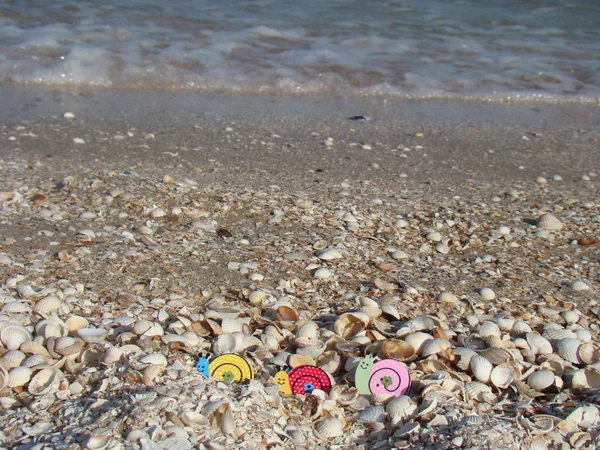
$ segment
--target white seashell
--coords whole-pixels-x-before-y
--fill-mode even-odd
[[[18,349],[26,354],[41,354],[49,357],[50,355],[48,351],[44,346],[37,342],[33,341],[25,341]]]
[[[457,367],[465,372],[469,368],[471,359],[478,354],[478,353],[473,350],[469,348],[462,347],[458,347],[453,350],[453,354],[459,356],[460,358],[458,362],[456,362]]]
[[[512,328],[515,322],[515,320],[501,316],[499,317],[495,316],[498,318],[495,318],[496,323],[501,330],[506,331],[511,331]]]
[[[429,330],[433,330],[436,325],[435,321],[430,316],[422,315],[411,319],[407,322],[405,326],[407,326],[414,331]]]
[[[400,396],[396,397],[389,401],[386,406],[386,411],[393,421],[399,421],[412,415],[416,412],[418,406],[412,401],[410,397],[405,395]]]
[[[314,359],[315,359],[321,355],[325,350],[325,345],[319,346],[318,347],[314,345],[306,345],[296,350],[296,354],[304,355],[309,356]]]
[[[516,374],[513,366],[509,363],[504,363],[495,367],[492,371],[490,376],[490,380],[495,386],[499,388],[504,389],[508,388],[515,378]]]
[[[315,429],[318,434],[324,439],[331,439],[341,435],[343,433],[344,425],[339,419],[335,418],[326,418],[318,421],[315,425]]]
[[[316,254],[317,257],[322,260],[330,260],[339,259],[343,257],[343,256],[340,250],[336,248],[329,248],[318,251]]]
[[[541,391],[545,389],[554,384],[555,380],[555,376],[553,372],[549,370],[537,370],[528,377],[526,381],[529,386],[536,391]]]
[[[143,335],[143,334],[153,327],[153,322],[146,320],[142,320],[137,322],[136,322],[132,329],[133,333],[134,333],[139,336]]]
[[[261,290],[256,290],[252,292],[251,292],[248,298],[251,304],[261,304],[263,300],[267,298],[267,293]]]
[[[571,384],[573,388],[578,389],[600,389],[600,369],[594,366],[589,366],[584,369],[576,371],[572,377]]]
[[[48,341],[47,348],[52,356],[52,352],[54,352],[61,356],[66,356],[78,354],[80,353],[83,347],[82,341],[68,336],[64,336],[66,337],[50,338]]]
[[[13,388],[23,386],[29,382],[33,373],[31,369],[27,367],[20,366],[10,370],[6,384],[6,386]]]
[[[568,338],[564,338],[555,342],[555,346],[559,355],[566,361],[576,364],[580,364],[581,362],[578,351],[581,344],[577,339]]]
[[[539,217],[536,224],[539,229],[552,230],[559,230],[563,228],[563,225],[558,218],[551,214],[545,214]]]
[[[61,382],[61,375],[60,371],[53,367],[49,366],[44,368],[35,374],[29,383],[28,388],[29,393],[36,395],[44,395],[58,390]]]
[[[481,402],[491,402],[495,397],[492,392],[490,387],[480,382],[469,382],[465,384],[465,390],[469,399],[475,400]]]
[[[484,356],[476,355],[471,358],[470,363],[470,368],[472,372],[476,379],[483,383],[489,382],[491,374],[493,367],[490,361],[483,357]]]
[[[435,338],[431,335],[423,332],[418,331],[406,335],[403,339],[415,349],[415,353],[420,355],[426,342]]]
[[[88,328],[90,322],[85,318],[77,315],[73,315],[66,320],[65,323],[69,333],[72,333],[76,331],[81,329]]]
[[[123,353],[122,352],[119,348],[112,346],[108,348],[107,348],[101,360],[105,365],[111,365],[119,361]]]
[[[592,339],[592,335],[590,331],[586,329],[576,329],[578,330],[574,330],[576,337],[580,342],[585,343],[590,342]]]
[[[108,330],[101,328],[97,328],[90,327],[86,328],[83,328],[76,331],[76,334],[88,344],[95,343],[99,343],[104,341],[108,333]]]
[[[154,365],[166,367],[168,364],[167,358],[163,354],[159,353],[152,353],[152,354],[141,356],[138,360],[141,364]]]
[[[161,449],[168,450],[190,450],[194,448],[190,440],[184,437],[170,437],[165,439],[161,440],[159,444]],[[143,446],[142,444],[142,448],[146,448]]]
[[[580,315],[579,311],[575,310],[567,310],[560,313],[560,314],[563,319],[568,324],[572,324],[577,323],[580,317]]]
[[[520,336],[524,334],[532,332],[532,330],[530,326],[525,322],[521,320],[516,320],[513,325],[511,329],[511,332],[513,335]]]
[[[208,426],[209,422],[206,416],[197,412],[193,410],[189,410],[184,412],[179,416],[184,424],[196,430]]]
[[[561,329],[555,328],[544,329],[542,336],[551,342],[556,341],[567,338],[572,339],[576,339],[576,334],[573,332],[565,329],[559,328]]]
[[[324,280],[331,278],[333,274],[328,268],[324,268],[322,267],[315,271],[314,276],[314,277],[319,279]]]
[[[212,350],[216,357],[217,356],[227,353],[231,353],[235,352],[238,344],[236,338],[233,334],[220,334],[213,342]]]
[[[352,313],[346,313],[341,315],[334,323],[334,332],[338,335],[348,339],[354,336],[363,330],[368,326],[370,319],[366,314],[359,312],[354,312]]]
[[[65,324],[56,320],[42,320],[35,325],[35,332],[36,336],[41,336],[45,339],[52,337],[60,337],[68,335],[68,330]]]
[[[304,337],[312,339],[316,339],[318,336],[319,326],[316,322],[312,321],[308,321],[298,328],[296,335],[297,338]]]
[[[61,308],[62,302],[56,295],[50,295],[38,301],[33,308],[33,311],[40,314],[49,314],[53,312],[57,311]]]
[[[221,325],[222,332],[225,334],[229,334],[237,332],[242,332],[244,323],[243,321],[236,318],[223,318]]]
[[[509,349],[494,348],[490,348],[479,352],[479,355],[484,357],[494,365],[502,364],[510,361],[513,359],[512,354],[508,351]]]
[[[9,350],[15,350],[19,349],[22,344],[32,340],[32,337],[29,331],[24,327],[18,324],[14,323],[10,323],[3,326],[0,335],[0,339],[8,351]]]
[[[450,342],[446,339],[442,338],[434,338],[436,339],[427,340],[423,345],[421,351],[421,357],[425,358],[425,357],[436,354],[440,353],[450,348],[451,346]]]
[[[578,350],[578,356],[581,361],[585,364],[591,365],[600,362],[600,350],[594,343],[589,342],[581,345]]]
[[[378,406],[373,406],[366,408],[359,413],[357,417],[359,421],[369,423],[375,423],[385,421],[386,413],[383,406],[376,405]]]
[[[164,366],[160,365],[154,365],[154,364],[145,368],[143,373],[144,377],[148,380],[153,380],[158,376],[165,370]]]
[[[221,417],[220,424],[220,428],[224,435],[234,436],[236,431],[236,424],[232,409],[229,403],[226,408]]]
[[[316,357],[316,365],[322,369],[326,372],[330,374],[336,374],[341,367],[341,357],[336,351],[332,350],[322,353],[320,356]]]
[[[526,334],[526,339],[530,349],[534,352],[535,355],[552,354],[553,350],[551,343],[547,339],[540,335],[536,333],[531,332]]]
[[[502,333],[500,329],[496,323],[489,321],[485,321],[487,322],[482,323],[479,328],[479,333],[481,337],[494,336],[501,337]]]
[[[592,289],[586,283],[580,280],[576,280],[569,283],[569,287],[572,291],[577,292],[582,292],[589,291]]]
[[[480,295],[483,301],[490,301],[495,299],[496,298],[496,294],[495,293],[492,289],[488,288],[482,288],[479,292]]]
[[[85,444],[85,448],[91,450],[104,450],[110,448],[112,444],[112,438],[105,434],[92,434],[86,442]]]
[[[455,303],[458,299],[455,295],[449,292],[442,292],[438,297],[439,302],[448,304]]]
[[[0,360],[0,365],[4,366],[8,370],[9,370],[22,364],[22,362],[28,357],[24,353],[19,350],[12,350],[5,353]]]
[[[11,301],[4,304],[1,311],[5,313],[22,314],[26,314],[32,311],[31,307],[27,304],[19,301]]]
[[[33,354],[28,357],[23,361],[21,365],[25,367],[33,368],[40,365],[46,365],[51,363],[52,359],[50,356],[41,354]]]

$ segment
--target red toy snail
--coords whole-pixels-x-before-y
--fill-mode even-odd
[[[331,380],[329,375],[324,371],[316,366],[302,365],[287,371],[282,368],[274,375],[275,383],[280,386],[280,392],[288,394],[311,394],[315,389],[319,389],[327,393],[331,391]]]

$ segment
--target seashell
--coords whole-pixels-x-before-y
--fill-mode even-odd
[[[160,448],[167,450],[190,450],[194,448],[191,443],[190,440],[184,437],[170,437],[160,441]]]
[[[341,366],[341,357],[336,351],[333,350],[325,352],[316,358],[316,365],[323,370],[328,373],[334,375],[340,370]]]
[[[31,307],[27,304],[19,301],[13,301],[3,304],[1,311],[5,313],[22,314],[27,314],[32,311]]]
[[[301,348],[297,350],[296,354],[308,356],[314,360],[315,359],[322,355],[326,347],[325,345],[319,346],[321,347],[314,346],[310,345],[312,346],[306,346]]]
[[[276,373],[274,377],[275,383],[280,386],[280,392],[285,394],[302,395],[313,392],[316,388],[329,394],[332,386],[330,376],[323,370],[315,366],[304,365],[295,367],[288,372],[281,370]]]
[[[236,339],[236,347],[235,351],[240,352],[244,350],[247,350],[253,347],[258,347],[262,345],[262,341],[258,338],[254,336],[237,332],[233,334]]]
[[[14,205],[19,204],[22,200],[23,195],[18,192],[14,191],[2,191],[4,192],[0,192],[0,207],[6,205]]]
[[[249,302],[254,305],[258,305],[262,303],[267,297],[267,293],[261,290],[256,290],[252,292],[251,292],[248,297]]]
[[[119,361],[122,355],[122,353],[120,349],[116,347],[112,346],[107,348],[101,360],[102,363],[106,365],[111,365]]]
[[[23,386],[29,382],[33,373],[31,369],[27,367],[20,366],[16,367],[9,371],[6,386],[13,388]]]
[[[509,341],[505,341],[501,338],[495,335],[489,335],[485,337],[486,342],[488,343],[491,348],[504,348],[510,346],[511,342]]]
[[[29,331],[24,327],[20,325],[14,323],[10,323],[10,324],[3,326],[0,335],[0,339],[8,351],[9,350],[15,350],[19,349],[22,344],[32,340],[32,337]]]
[[[62,302],[57,296],[53,295],[49,295],[36,302],[32,310],[37,313],[46,315],[59,310],[62,306]]]
[[[52,358],[49,356],[41,354],[32,354],[23,361],[21,365],[25,367],[33,368],[40,365],[46,365],[52,363]]]
[[[477,352],[485,350],[491,347],[486,340],[479,336],[475,334],[473,334],[461,340],[461,344],[466,348],[470,349]]]
[[[502,333],[500,329],[496,323],[489,321],[487,321],[482,323],[479,327],[479,335],[484,338],[488,336],[494,336],[501,337]]]
[[[482,356],[476,355],[471,358],[470,363],[470,368],[472,372],[476,379],[483,383],[489,382],[491,374],[493,367],[491,362]]]
[[[465,384],[465,391],[469,399],[474,400],[481,402],[491,403],[495,400],[496,396],[492,392],[490,387],[480,382],[469,382]]]
[[[382,342],[379,349],[379,355],[382,359],[389,358],[394,359],[400,361],[411,361],[417,357],[416,353],[413,347],[408,342],[395,339],[389,339]]]
[[[495,386],[499,388],[504,389],[508,388],[513,381],[516,377],[516,374],[512,364],[507,363],[503,363],[495,367],[492,371],[490,376],[490,380]]]
[[[435,328],[436,324],[432,317],[423,315],[410,319],[405,325],[414,331],[428,330],[432,330]]]
[[[586,283],[580,280],[576,280],[569,283],[569,288],[574,292],[582,292],[589,291],[592,289]]]
[[[151,381],[153,380],[162,373],[165,369],[165,367],[161,365],[157,365],[151,364],[153,365],[150,365],[144,369],[143,375],[146,379]]]
[[[35,332],[37,336],[41,336],[45,339],[52,337],[60,337],[68,335],[68,329],[65,324],[56,320],[42,320],[35,325]]]
[[[578,351],[581,344],[577,339],[569,338],[564,338],[555,342],[555,346],[559,355],[566,361],[576,364],[580,364],[581,362]]]
[[[209,375],[220,379],[227,382],[241,381],[245,379],[251,380],[254,376],[252,368],[246,359],[238,355],[232,354],[222,354],[209,362]]]
[[[336,418],[331,417],[329,418],[322,419],[315,423],[315,431],[324,439],[331,439],[341,435],[343,433],[344,425],[340,420]]]
[[[85,444],[85,448],[91,450],[104,450],[110,448],[112,443],[112,439],[110,436],[103,434],[92,434],[86,442]]]
[[[45,367],[35,374],[29,383],[28,388],[29,393],[36,395],[45,395],[58,390],[61,382],[61,374],[59,370],[53,367]]]
[[[217,356],[224,354],[231,353],[235,352],[238,345],[236,337],[232,334],[221,334],[213,341],[212,352]]]
[[[511,353],[504,349],[498,348],[489,348],[478,353],[479,355],[484,357],[494,365],[498,365],[506,363],[513,360]]]
[[[221,417],[220,424],[220,428],[224,435],[234,436],[236,429],[236,424],[232,409],[229,403],[226,407]]]
[[[576,329],[578,330],[574,330],[575,336],[576,334],[576,339],[583,343],[587,343],[591,341],[592,339],[592,335],[590,331],[586,329]]]
[[[472,357],[477,355],[478,353],[471,349],[463,347],[453,349],[453,355],[459,356],[460,358],[458,362],[456,362],[457,367],[465,372],[469,368]]]
[[[538,218],[536,224],[539,229],[552,230],[559,230],[563,228],[563,225],[558,218],[551,214],[544,214]]]
[[[374,423],[383,422],[386,417],[386,413],[383,406],[376,405],[378,406],[373,406],[366,408],[359,413],[357,417],[359,421],[369,423]]]
[[[311,366],[315,364],[314,358],[310,357],[309,355],[295,354],[290,356],[289,355],[288,363],[291,368],[293,368],[304,365],[311,365]]]
[[[571,386],[575,389],[600,389],[600,369],[593,366],[589,366],[584,369],[576,371],[573,375],[571,382]]]
[[[153,353],[151,354],[145,355],[138,358],[139,362],[146,365],[156,365],[166,367],[168,364],[167,358],[163,354],[159,353]]]
[[[90,322],[85,318],[77,315],[73,315],[66,320],[65,323],[69,333],[73,333],[81,329],[88,328]]]
[[[600,350],[594,343],[589,342],[581,345],[578,350],[578,357],[584,364],[589,365],[595,364],[600,362]]]
[[[339,259],[343,257],[343,256],[340,250],[336,248],[328,248],[321,250],[316,253],[317,258],[321,259],[322,260],[330,260]]]
[[[530,332],[525,335],[529,348],[533,351],[535,355],[549,354],[553,354],[553,349],[550,341],[544,337],[536,333]]]
[[[75,355],[80,353],[83,347],[82,341],[71,337],[65,336],[66,337],[52,338],[48,340],[47,346],[49,353],[52,355],[53,352],[60,356],[64,356]]]
[[[436,338],[431,340],[427,340],[423,345],[421,351],[421,357],[425,358],[431,355],[437,354],[442,352],[450,348],[451,346],[450,342],[446,339],[442,338]]]
[[[312,321],[308,321],[298,328],[296,335],[297,338],[303,337],[311,339],[315,339],[318,338],[318,334],[319,326],[316,322]]]
[[[77,329],[76,333],[82,340],[89,344],[95,343],[99,343],[103,342],[108,334],[108,330],[101,328],[88,327],[86,328]]]
[[[416,412],[417,408],[417,404],[413,402],[409,396],[405,395],[400,396],[396,397],[389,401],[386,406],[386,410],[387,414],[391,417],[393,423],[400,421],[406,418],[412,416]]]
[[[421,354],[423,349],[424,344],[428,341],[434,339],[432,335],[422,332],[418,331],[414,332],[408,334],[403,338],[405,342],[409,344],[414,350],[417,355]]]
[[[501,330],[506,331],[511,331],[512,328],[516,320],[500,316],[501,317],[495,316],[496,323]]]
[[[231,334],[235,332],[242,332],[244,322],[236,318],[224,318],[221,323],[221,328],[223,333],[227,334]]]
[[[4,354],[0,360],[3,367],[9,370],[22,364],[22,363],[26,358],[25,354],[19,350],[10,350]]]
[[[548,328],[543,331],[542,336],[551,342],[556,341],[567,338],[576,339],[576,334],[572,331],[561,328]]]
[[[555,374],[549,370],[537,370],[528,377],[526,381],[529,387],[536,391],[542,391],[555,383]]]
[[[560,313],[560,314],[563,319],[568,324],[572,324],[577,323],[580,318],[580,314],[579,311],[575,310],[567,310]]]
[[[516,320],[513,325],[511,329],[512,334],[517,336],[521,336],[532,331],[531,327],[525,322],[521,320]]]
[[[50,354],[46,348],[42,345],[37,342],[33,341],[25,341],[19,348],[19,350],[26,354],[41,354],[50,357]]]
[[[314,272],[314,277],[322,280],[326,280],[332,277],[333,273],[327,268],[322,267],[318,269]]]
[[[455,295],[449,292],[443,292],[439,294],[438,299],[439,302],[447,304],[455,303],[458,299]]]
[[[369,318],[366,314],[358,312],[346,313],[341,315],[334,323],[334,332],[338,335],[348,339],[365,329],[369,323]]]
[[[479,292],[479,293],[481,297],[484,301],[490,301],[495,299],[496,298],[496,294],[495,293],[492,289],[488,288],[482,288]]]
[[[277,307],[277,311],[274,317],[276,320],[281,321],[295,322],[299,320],[299,315],[297,311],[292,307],[288,305],[281,305]]]

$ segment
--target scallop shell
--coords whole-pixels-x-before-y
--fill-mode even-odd
[[[141,356],[138,360],[140,363],[148,365],[156,365],[166,367],[168,364],[167,358],[163,354],[159,353],[152,353],[152,354]]]
[[[558,354],[565,360],[572,363],[577,364],[581,363],[578,351],[581,344],[577,339],[569,338],[564,338],[555,342],[555,344]]]
[[[45,367],[35,374],[29,383],[28,390],[32,395],[44,395],[58,390],[61,382],[61,374],[59,370],[53,367]]]
[[[451,346],[450,342],[446,339],[442,338],[436,338],[426,341],[423,345],[421,351],[421,357],[425,358],[425,357],[440,353],[450,348]]]
[[[309,345],[311,346],[307,346],[297,349],[296,353],[300,355],[305,355],[315,359],[322,355],[326,348],[326,346],[322,345],[318,347],[313,345]]]
[[[51,357],[47,355],[39,354],[33,354],[28,357],[23,361],[21,365],[25,367],[34,368],[37,366],[51,364],[53,361]]]
[[[103,364],[108,365],[110,365],[120,360],[121,357],[123,353],[122,352],[119,348],[112,346],[108,348],[107,348],[101,360]]]
[[[76,333],[82,340],[89,344],[94,343],[99,343],[104,341],[108,333],[108,330],[101,328],[88,327],[86,328],[77,329]]]
[[[541,391],[545,389],[554,384],[555,380],[555,374],[549,370],[537,370],[528,377],[526,381],[529,386],[536,391]]]
[[[546,328],[541,335],[549,341],[557,341],[561,339],[569,338],[572,339],[576,339],[576,336],[574,332],[561,328]]]
[[[579,311],[575,310],[566,310],[560,313],[560,314],[563,319],[568,324],[572,324],[577,323],[580,318],[580,314]]]
[[[2,312],[7,313],[21,314],[25,314],[30,313],[32,309],[28,304],[18,301],[13,301],[5,303],[2,307]]]
[[[396,397],[389,401],[386,406],[386,411],[391,418],[396,421],[401,420],[414,414],[417,409],[417,405],[413,402],[409,396],[405,395],[400,396]]]
[[[338,335],[348,339],[365,329],[368,325],[370,319],[366,314],[358,312],[346,313],[341,315],[334,323],[334,332]]]
[[[22,363],[26,358],[25,354],[19,350],[12,350],[5,353],[0,360],[2,361],[4,367],[9,370],[22,364]]]
[[[504,389],[508,388],[515,378],[516,374],[512,364],[505,363],[497,366],[493,369],[490,376],[490,380],[495,386],[499,388]]]
[[[333,417],[319,420],[315,425],[315,429],[318,434],[324,439],[331,439],[341,435],[343,432],[344,426],[342,422],[338,419]]]
[[[222,354],[235,352],[238,345],[236,337],[232,334],[222,334],[213,341],[212,352],[217,356]]]
[[[57,296],[53,295],[48,295],[48,296],[36,302],[35,306],[33,307],[33,311],[37,313],[46,315],[59,310],[62,306],[62,302]]]
[[[485,338],[485,337],[493,335],[494,336],[501,337],[502,333],[500,329],[496,323],[489,321],[485,321],[487,322],[482,323],[479,328],[479,334],[480,336]]]
[[[577,292],[582,292],[589,291],[592,289],[586,283],[580,280],[576,280],[569,283],[569,287],[572,291]]]
[[[428,330],[432,330],[436,327],[436,323],[432,317],[426,315],[422,315],[411,319],[407,322],[405,326],[409,327],[412,331]]]
[[[510,352],[507,350],[499,348],[489,348],[489,349],[479,352],[479,355],[484,357],[494,365],[499,365],[511,361],[513,358]]]
[[[424,332],[416,331],[418,332],[413,332],[408,334],[404,336],[403,340],[412,346],[416,354],[421,354],[423,349],[424,344],[428,341],[434,339],[432,335]]]
[[[578,356],[581,361],[585,364],[591,365],[600,362],[600,350],[594,343],[589,342],[581,345],[578,350]]]
[[[32,340],[32,337],[29,331],[24,327],[18,324],[10,323],[10,324],[3,326],[0,335],[0,339],[8,351],[9,350],[15,350],[19,349],[22,344]]]
[[[480,382],[469,382],[465,384],[465,391],[469,399],[475,400],[481,402],[489,402],[495,398],[494,394],[492,392],[490,387]]]
[[[538,228],[548,230],[559,230],[563,228],[562,222],[552,214],[544,214],[538,218],[536,223]]]
[[[537,355],[546,354],[553,354],[553,349],[551,343],[544,337],[536,333],[527,333],[525,336],[530,349]]]
[[[242,332],[244,323],[243,321],[237,318],[223,318],[221,325],[222,332],[226,334],[231,334],[235,332]]]
[[[29,382],[33,373],[31,369],[27,367],[20,366],[10,370],[6,384],[6,386],[13,388],[23,386]]]
[[[296,334],[296,338],[305,338],[314,339],[318,338],[319,325],[313,321],[308,321],[298,328]]]
[[[309,365],[311,366],[315,364],[315,362],[313,358],[307,355],[294,354],[294,355],[289,356],[289,358],[288,363],[291,368],[299,367],[297,366]]]
[[[378,406],[373,406],[366,408],[359,413],[357,417],[359,421],[369,423],[374,423],[381,422],[385,421],[386,413],[383,406],[377,405]]]
[[[41,354],[50,357],[50,354],[46,348],[42,345],[37,342],[33,341],[25,341],[18,349],[26,354]]]
[[[491,374],[493,367],[491,362],[482,356],[476,355],[471,358],[470,363],[470,368],[472,372],[476,379],[483,383],[487,383],[490,379]]]
[[[517,336],[521,336],[532,331],[531,327],[525,322],[521,320],[516,320],[513,325],[511,329],[512,334]]]
[[[87,328],[89,325],[89,321],[85,318],[77,315],[73,315],[66,320],[65,324],[67,327],[69,333],[75,332],[81,329]]]
[[[41,336],[45,339],[52,337],[60,337],[68,335],[68,329],[65,324],[56,320],[42,320],[35,325],[35,330],[36,336]]]

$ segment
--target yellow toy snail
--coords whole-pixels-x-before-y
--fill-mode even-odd
[[[254,374],[250,365],[246,359],[236,354],[223,354],[209,362],[209,355],[201,354],[195,367],[203,376],[213,376],[227,382],[239,382],[246,379],[253,379]]]

